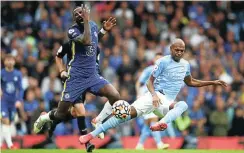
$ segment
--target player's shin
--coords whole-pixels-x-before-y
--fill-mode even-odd
[[[6,139],[5,140],[9,149],[10,148],[13,146],[11,135],[11,130],[10,125],[4,124],[2,124],[2,139]]]
[[[138,146],[139,146],[143,145],[146,140],[150,135],[150,131],[151,132],[148,125],[144,124],[142,129],[138,144]]]
[[[106,132],[108,129],[113,128],[119,125],[120,124],[130,120],[131,119],[131,115],[130,115],[125,119],[119,119],[114,116],[113,116],[107,120],[107,121],[102,124],[97,128],[93,131],[91,133],[93,137],[95,137],[102,132]]]
[[[95,122],[100,122],[100,123],[104,120],[110,115],[111,115],[112,111],[112,107],[110,103],[108,102],[110,101],[107,101],[104,106],[102,110],[99,114],[95,119]]]
[[[182,115],[181,114],[187,110],[188,108],[188,104],[187,106],[186,102],[182,101],[180,101],[176,103],[173,109],[172,109],[158,122],[163,123],[167,123],[167,124],[173,121],[178,117]]]
[[[78,126],[80,134],[83,135],[87,134],[87,131],[85,121],[85,116],[78,116],[77,119]]]

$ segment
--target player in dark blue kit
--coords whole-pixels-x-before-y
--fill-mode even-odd
[[[1,112],[2,132],[1,130],[2,139],[6,141],[8,148],[14,148],[11,137],[10,124],[16,112],[16,108],[20,108],[23,112],[22,108],[23,94],[24,92],[22,86],[22,76],[21,72],[15,69],[14,70],[15,61],[14,57],[10,55],[6,55],[5,59],[4,60],[4,64],[5,68],[1,70]]]
[[[78,126],[80,130],[81,135],[88,133],[84,128],[84,108],[83,104],[86,92],[90,92],[96,95],[103,96],[107,97],[111,104],[120,99],[120,96],[117,90],[107,81],[103,77],[98,74],[96,61],[96,57],[98,45],[98,40],[99,34],[97,26],[94,22],[89,19],[90,8],[81,6],[74,9],[73,14],[76,24],[71,27],[68,31],[68,35],[70,39],[71,51],[72,51],[71,58],[68,65],[68,69],[66,73],[65,66],[60,72],[62,78],[68,77],[65,81],[61,99],[58,106],[57,110],[53,110],[46,114],[41,115],[35,123],[34,126],[34,132],[38,133],[43,127],[46,122],[53,121],[65,121],[71,115],[70,108],[73,108],[73,111],[77,117],[78,122]],[[103,29],[102,33],[104,34],[106,29]],[[87,151],[91,151],[93,148],[92,149]]]

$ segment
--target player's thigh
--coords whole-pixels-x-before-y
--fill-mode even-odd
[[[109,99],[110,102],[113,103],[118,100],[120,99],[120,95],[119,93],[112,84],[110,84],[107,80],[103,79],[101,79],[98,83],[94,85],[90,88],[90,92],[96,95],[103,96]]]
[[[62,118],[66,117],[66,116],[69,112],[70,108],[74,105],[72,104],[74,103],[65,101],[60,101],[57,108],[57,112],[56,112],[59,117]]]
[[[154,109],[152,103],[152,95],[151,97],[150,93],[147,93],[137,99],[131,106],[133,106],[135,109],[137,113],[138,118],[139,116],[147,114],[153,111]]]
[[[85,84],[87,83],[84,79],[80,79],[77,77],[72,77],[72,76],[67,80],[66,81],[64,85],[64,88],[62,92],[61,99],[60,101],[69,102],[73,103],[73,104],[79,100],[81,95],[83,95],[86,91],[88,87],[89,89],[89,85]]]
[[[174,103],[174,101],[167,99],[165,95],[161,94],[159,96],[162,102],[161,106],[160,104],[159,107],[154,110],[154,115],[155,113],[158,117],[162,117],[167,114],[170,109],[170,108]]]

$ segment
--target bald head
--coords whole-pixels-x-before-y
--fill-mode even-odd
[[[183,40],[179,38],[177,38],[173,41],[172,45],[180,45],[185,46],[185,44]]]
[[[181,57],[182,58],[185,51],[185,44],[183,40],[178,38],[176,38],[173,42],[170,47],[171,53],[172,58],[177,62],[180,61]]]

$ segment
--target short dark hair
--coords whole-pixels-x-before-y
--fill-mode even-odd
[[[15,57],[14,56],[10,54],[6,54],[4,59],[10,58],[15,59]]]

